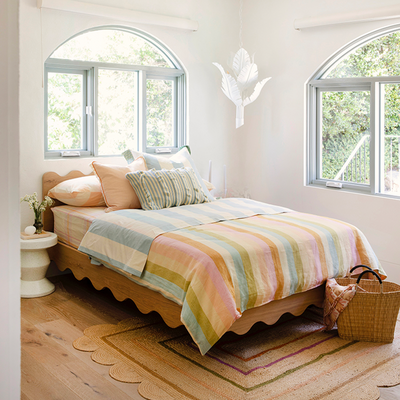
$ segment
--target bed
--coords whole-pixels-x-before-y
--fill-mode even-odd
[[[59,240],[58,244],[49,250],[50,257],[61,271],[69,269],[79,281],[87,277],[96,289],[109,288],[117,300],[122,301],[126,299],[131,299],[142,313],[157,312],[169,327],[173,328],[183,325],[182,318],[182,306],[161,294],[146,287],[134,280],[126,278],[127,276],[108,266],[93,264],[88,255],[78,250],[76,245],[68,244]],[[324,284],[323,282],[314,287],[301,293],[296,293],[284,298],[270,301],[264,304],[245,310],[240,315],[227,330],[240,334],[245,334],[256,322],[263,322],[267,324],[273,324],[285,313],[296,315],[302,314],[307,307],[311,305],[322,307],[324,295]],[[73,171],[63,177],[53,172],[43,174],[43,195],[61,182],[86,175],[78,171]],[[53,213],[49,208],[44,215],[44,230],[49,231],[54,231],[54,220]],[[371,260],[358,260],[358,263],[368,264],[377,270],[381,268],[377,260],[373,255]],[[54,207],[63,206],[60,201],[56,201]],[[207,346],[200,349],[203,354],[208,350]],[[385,275],[381,269],[380,274]]]

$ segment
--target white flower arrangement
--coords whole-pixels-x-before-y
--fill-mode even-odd
[[[33,195],[25,195],[22,199],[21,197],[21,202],[25,201],[29,203],[29,207],[34,210],[35,216],[35,220],[41,219],[41,213],[45,211],[47,207],[52,205],[54,203],[52,199],[46,195],[44,199],[40,204],[37,198],[37,193],[35,192],[34,191]]]

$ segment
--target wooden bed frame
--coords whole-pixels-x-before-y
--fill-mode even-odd
[[[183,325],[180,319],[181,306],[167,299],[161,294],[153,291],[135,283],[124,276],[102,265],[98,266],[91,264],[87,255],[68,245],[59,241],[56,246],[48,249],[49,256],[61,271],[70,269],[78,281],[88,277],[96,289],[100,290],[106,287],[110,289],[116,299],[120,301],[131,299],[142,313],[147,313],[155,311],[161,316],[167,325],[173,328]],[[323,303],[325,284],[305,292],[296,294],[284,299],[273,301],[265,305],[244,311],[243,316],[233,324],[230,330],[238,334],[244,334],[257,322],[261,321],[269,325],[273,324],[285,313],[290,313],[297,316],[303,313],[308,306],[313,305],[321,307]],[[54,172],[48,172],[43,175],[42,188],[43,197],[49,190],[59,183],[66,180],[81,177],[86,175],[79,171],[73,171],[65,176],[61,176]],[[53,231],[54,221],[52,211],[48,208],[44,214],[44,230]],[[64,204],[57,200],[55,206]]]

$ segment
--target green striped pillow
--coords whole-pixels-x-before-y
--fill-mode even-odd
[[[207,197],[209,201],[213,201],[214,198],[207,188],[203,182],[200,175],[190,154],[188,146],[184,146],[175,154],[168,158],[161,156],[157,156],[150,154],[137,152],[133,150],[126,150],[123,155],[129,164],[134,161],[137,157],[142,156],[145,160],[148,170],[154,169],[159,170],[164,169],[168,170],[176,168],[190,167],[193,168],[195,174]]]
[[[126,176],[136,193],[143,209],[148,210],[156,210],[176,206],[209,202],[207,195],[204,192],[192,168],[165,169],[159,170],[154,169],[147,171],[138,171],[127,173]]]

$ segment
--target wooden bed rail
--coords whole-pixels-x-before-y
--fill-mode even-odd
[[[115,297],[121,301],[127,298],[131,299],[143,313],[154,311],[160,314],[169,327],[177,327],[183,324],[180,319],[181,306],[169,300],[162,295],[134,282],[123,275],[106,267],[91,264],[89,257],[68,245],[60,242],[55,246],[48,249],[49,256],[61,271],[69,269],[77,279],[89,278],[95,288],[99,290],[105,287],[109,288]],[[256,308],[244,311],[243,316],[234,323],[229,330],[239,334],[244,334],[257,322],[261,321],[268,324],[273,324],[285,313],[289,312],[293,315],[300,315],[310,305],[322,307],[324,296],[324,284],[306,292],[295,294],[280,300],[275,300]],[[43,175],[42,182],[43,198],[49,190],[61,182],[70,179],[87,176],[79,171],[71,171],[68,175],[60,176],[54,172],[48,172]],[[53,231],[54,224],[53,213],[49,207],[44,213],[44,230]],[[56,201],[56,205],[62,205],[63,203]]]

